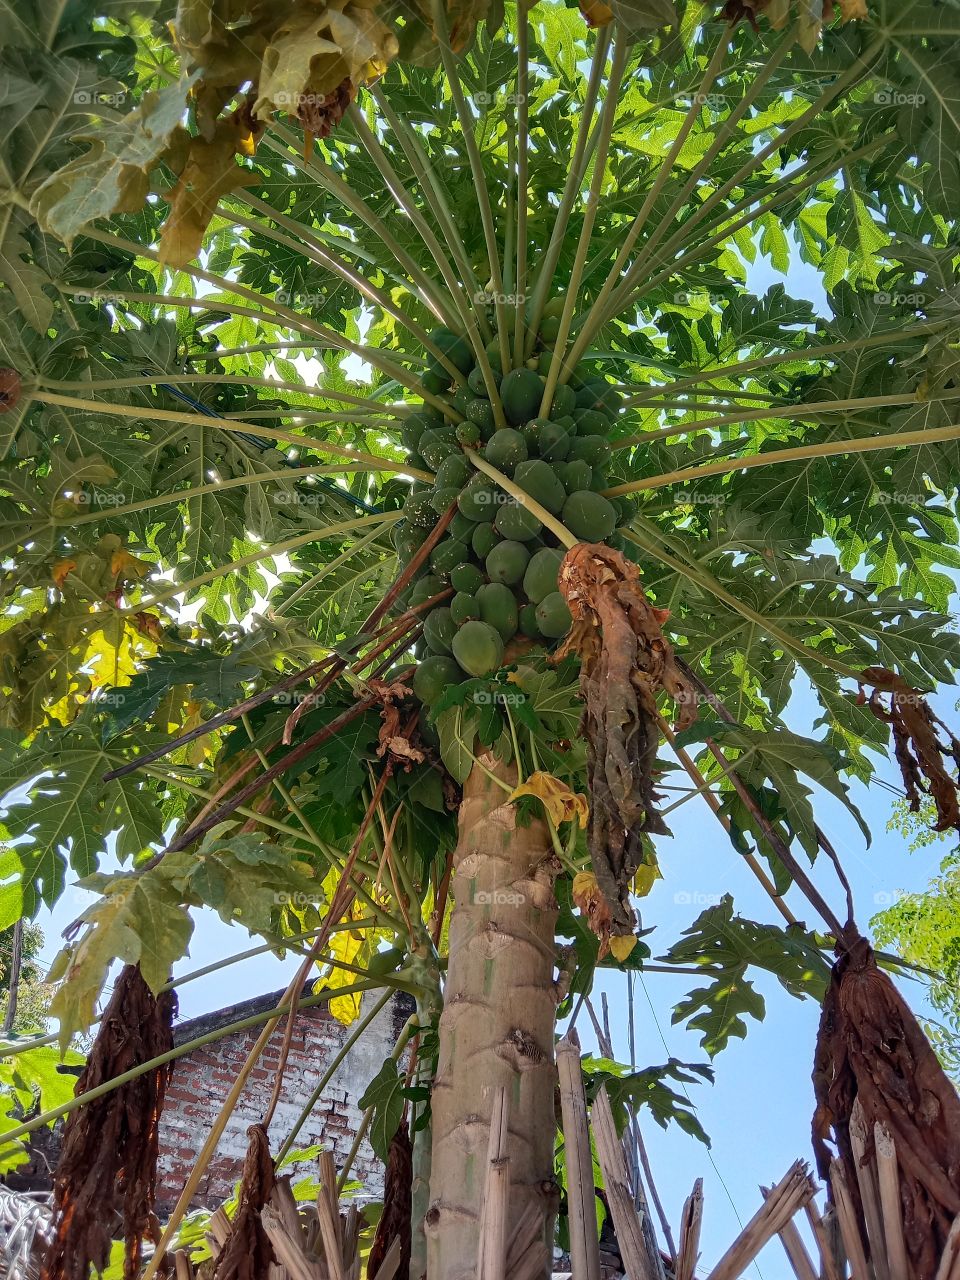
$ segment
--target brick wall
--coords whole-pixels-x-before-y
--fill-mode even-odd
[[[199,1048],[176,1061],[161,1122],[158,1209],[161,1218],[172,1208],[230,1088],[263,1026],[259,1025]],[[397,1035],[413,1009],[413,1002],[402,994],[387,1004],[338,1068],[296,1141],[296,1149],[322,1143],[332,1150],[339,1168],[351,1147],[361,1115],[357,1101],[394,1046]],[[328,1014],[326,1005],[300,1011],[295,1026],[281,1098],[269,1130],[274,1152],[293,1125],[329,1063],[350,1032]],[[213,1208],[229,1197],[239,1176],[247,1145],[247,1127],[261,1120],[269,1101],[285,1027],[285,1019],[275,1030],[234,1111],[193,1201],[194,1207]],[[175,1040],[182,1044],[216,1028],[277,1006],[282,995],[280,991],[178,1025]],[[352,1170],[374,1198],[382,1193],[384,1170],[364,1140]],[[293,1166],[294,1177],[315,1172],[315,1162]]]

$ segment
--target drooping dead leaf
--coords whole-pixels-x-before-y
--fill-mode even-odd
[[[55,1235],[44,1258],[41,1280],[87,1280],[91,1264],[100,1271],[109,1263],[117,1213],[121,1214],[125,1246],[124,1279],[133,1280],[140,1272],[143,1238],[148,1229],[154,1234],[159,1120],[173,1065],[172,1061],[138,1077],[73,1111],[66,1122],[60,1158],[54,1176]],[[172,1022],[176,1006],[175,993],[167,992],[154,997],[136,965],[127,965],[118,977],[86,1066],[75,1087],[78,1095],[169,1051],[173,1047]]]
[[[356,87],[350,79],[346,78],[336,88],[326,95],[303,95],[297,104],[295,114],[303,127],[309,148],[313,140],[326,138],[341,121],[346,111],[356,96]]]
[[[865,0],[781,0],[726,0],[722,9],[723,14],[733,25],[746,18],[755,30],[759,30],[758,19],[762,14],[776,31],[783,29],[793,20],[796,25],[798,43],[809,53],[814,49],[824,27],[833,21],[838,3],[843,21],[869,17]]]
[[[632,933],[634,918],[629,902],[630,883],[643,859],[643,832],[667,832],[659,813],[654,781],[654,766],[660,738],[656,698],[664,690],[678,706],[678,729],[688,726],[695,718],[696,692],[675,662],[673,650],[660,629],[667,615],[647,602],[637,567],[614,549],[601,544],[579,544],[566,553],[560,568],[558,584],[572,615],[573,625],[556,658],[575,651],[581,659],[580,690],[585,706],[581,726],[588,748],[588,793],[592,797],[587,842],[598,884],[610,907],[612,933]]]
[[[411,1220],[413,1169],[412,1162],[412,1147],[407,1123],[404,1119],[390,1142],[386,1169],[383,1208],[367,1263],[367,1280],[374,1280],[395,1238],[400,1239],[400,1261],[394,1272],[395,1276],[407,1276],[409,1272],[412,1242],[412,1227]]]
[[[375,9],[357,4],[330,4],[322,8],[306,1],[294,6],[274,32],[263,58],[254,115],[262,119],[279,110],[296,115],[304,98],[324,101],[347,81],[352,87],[365,84],[382,75],[399,50],[396,36],[380,19]]]
[[[58,589],[62,591],[67,577],[73,570],[77,568],[77,561],[72,559],[67,558],[55,562],[51,569],[51,577]]]
[[[930,708],[924,697],[893,672],[881,667],[871,667],[861,674],[862,684],[874,687],[869,697],[861,688],[859,702],[866,702],[875,716],[891,726],[895,752],[911,811],[920,810],[922,795],[929,794],[934,802],[937,815],[936,832],[953,828],[960,831],[960,782],[944,769],[944,757],[949,756],[960,771],[960,742]],[[947,742],[941,742],[937,733],[938,726],[944,732]],[[883,694],[890,694],[889,707],[884,706]]]
[[[582,830],[586,828],[589,816],[589,805],[586,796],[574,792],[563,782],[547,772],[537,771],[528,776],[526,780],[514,789],[507,799],[511,802],[527,794],[540,800],[555,826],[559,827],[562,823],[577,820]]]
[[[905,1239],[913,1277],[934,1277],[952,1223],[960,1210],[960,1096],[944,1072],[926,1037],[887,974],[878,968],[870,945],[851,926],[839,941],[831,983],[824,1001],[817,1042],[813,1075],[816,1106],[813,1122],[813,1143],[820,1175],[826,1180],[832,1155],[826,1143],[832,1141],[845,1167],[852,1195],[857,1196],[857,1173],[849,1129],[855,1101],[862,1107],[871,1149],[875,1123],[881,1122],[896,1144]]]
[[[113,552],[110,562],[110,574],[125,581],[138,581],[151,572],[155,566],[134,556],[123,548]]]
[[[598,958],[603,959],[610,949],[610,935],[612,918],[610,906],[599,885],[597,877],[591,872],[579,872],[574,877],[572,884],[572,899],[587,922],[590,929],[598,938],[600,943]]]
[[[261,1213],[274,1188],[275,1182],[274,1165],[270,1153],[268,1136],[262,1124],[254,1124],[247,1131],[249,1141],[240,1182],[238,1207],[228,1236],[217,1259],[210,1280],[260,1280],[270,1274],[276,1261],[272,1246],[261,1222]]]
[[[247,185],[251,176],[236,164],[236,156],[252,154],[259,126],[253,129],[244,111],[238,110],[229,117],[217,121],[211,138],[191,137],[177,184],[166,197],[170,204],[170,211],[163,227],[159,247],[160,263],[175,267],[185,266],[199,253],[205,233],[222,194]]]
[[[377,755],[382,759],[385,755],[389,761],[409,772],[415,764],[423,763],[425,755],[408,737],[410,725],[404,725],[404,719],[410,720],[409,713],[405,718],[398,703],[411,695],[405,684],[397,683],[391,684],[374,679],[367,682],[370,690],[381,699],[381,728],[379,733]]]

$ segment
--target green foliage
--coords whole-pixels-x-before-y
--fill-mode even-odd
[[[30,1158],[22,1140],[3,1141],[4,1133],[18,1126],[29,1115],[48,1111],[70,1100],[73,1096],[76,1083],[76,1072],[60,1069],[81,1066],[84,1060],[81,1054],[71,1051],[60,1052],[52,1047],[39,1046],[0,1060],[0,1143],[4,1144],[0,1162],[0,1173],[6,1174]]]
[[[956,1077],[960,1071],[960,916],[960,857],[954,850],[942,860],[939,875],[933,877],[925,890],[913,894],[898,893],[894,902],[876,915],[870,923],[878,944],[894,948],[903,959],[929,973],[929,999],[942,1020],[925,1019],[925,1027],[945,1067]]]
[[[672,1057],[667,1063],[636,1071],[608,1059],[587,1056],[582,1063],[588,1098],[592,1101],[601,1087],[606,1087],[618,1132],[622,1133],[630,1117],[643,1105],[648,1108],[659,1125],[666,1130],[669,1122],[675,1122],[684,1132],[710,1147],[710,1140],[700,1124],[684,1086],[714,1079],[710,1066],[680,1062]],[[684,1092],[678,1092],[668,1082],[679,1085]]]
[[[709,986],[694,989],[674,1008],[673,1023],[686,1022],[691,1029],[702,1032],[701,1044],[712,1058],[729,1043],[731,1037],[744,1038],[747,1030],[746,1015],[761,1021],[765,1015],[765,1002],[745,974],[751,965],[774,974],[785,989],[797,998],[808,996],[820,1001],[825,994],[831,969],[822,953],[817,939],[799,926],[778,927],[761,924],[735,916],[732,896],[724,895],[720,902],[704,911],[662,958],[669,963],[702,966],[705,977],[714,977]]]
[[[388,1156],[390,1143],[400,1123],[405,1100],[404,1091],[404,1077],[393,1058],[387,1058],[380,1069],[370,1082],[358,1103],[361,1109],[373,1108],[373,1115],[369,1130],[369,1141],[375,1153],[386,1163]]]

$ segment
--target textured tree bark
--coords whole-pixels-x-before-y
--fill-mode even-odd
[[[465,785],[452,888],[456,904],[451,918],[449,963],[440,1028],[439,1060],[432,1096],[433,1147],[430,1209],[426,1217],[429,1280],[466,1280],[476,1275],[480,1212],[492,1104],[496,1089],[504,1085],[509,1095],[510,1215],[506,1238],[531,1202],[543,1216],[545,1239],[551,1231],[556,1204],[553,1170],[556,1074],[553,1045],[556,1016],[554,928],[557,910],[552,884],[559,869],[545,824],[537,819],[526,828],[517,826],[515,806],[504,803],[507,794],[475,766]],[[501,779],[514,786],[515,772],[488,755],[481,762]]]

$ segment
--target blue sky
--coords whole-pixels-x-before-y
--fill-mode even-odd
[[[751,1024],[746,1041],[735,1041],[715,1060],[716,1084],[691,1087],[690,1095],[714,1144],[710,1153],[674,1126],[664,1132],[642,1111],[640,1121],[659,1189],[676,1234],[683,1202],[697,1176],[703,1176],[705,1193],[701,1274],[706,1274],[760,1205],[759,1185],[777,1182],[797,1156],[810,1160],[810,1120],[814,1109],[810,1073],[820,1007],[791,997],[774,979],[761,974],[753,980],[768,1005],[765,1021]],[[657,926],[650,943],[655,954],[662,953],[712,900],[731,892],[740,915],[777,924],[781,919],[705,804],[694,799],[670,816],[673,839],[657,838],[658,855],[664,876],[642,905],[644,927]],[[881,786],[853,784],[852,793],[875,836],[869,850],[851,816],[833,798],[817,790],[814,801],[820,823],[838,851],[851,883],[861,928],[897,892],[924,889],[947,848],[941,844],[910,854],[901,835],[885,831],[892,807],[892,794]],[[637,988],[636,1018],[638,1066],[660,1063],[670,1056],[693,1062],[707,1062],[696,1035],[671,1025],[672,1006],[697,981],[691,977],[650,973]],[[284,986],[297,965],[294,957],[281,962],[268,953],[187,985],[179,994],[182,1019]],[[177,968],[184,973],[256,944],[242,929],[226,927],[212,912],[199,913],[188,959]],[[51,959],[60,945],[59,932],[83,909],[90,896],[70,890],[54,911],[39,917],[47,936],[45,956]],[[604,975],[619,1059],[627,1060],[625,984],[622,975]],[[817,272],[796,261],[784,281],[789,292],[826,312],[826,302]],[[790,708],[790,722],[798,732],[812,735],[817,710],[808,690],[797,687]],[[756,1271],[766,1280],[793,1278],[776,1240],[761,1256]],[[818,885],[839,915],[843,914],[843,894],[829,865],[821,858],[813,872]],[[762,259],[749,268],[749,285],[758,295],[781,278]],[[820,923],[795,890],[787,896],[795,914],[812,928]],[[913,1009],[922,1008],[923,988],[915,982],[900,983]],[[577,1024],[585,1049],[596,1048],[585,1012]],[[956,722],[952,697],[941,698],[941,713]],[[897,773],[884,763],[877,777],[899,785]]]

